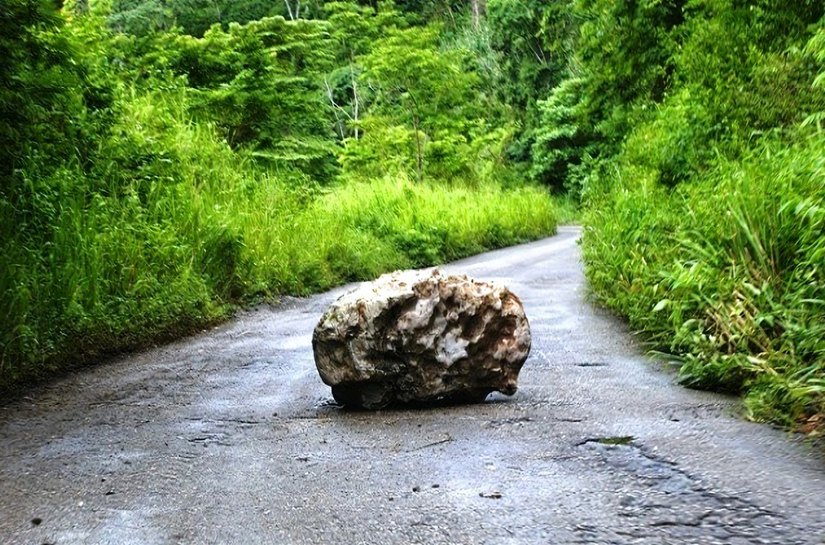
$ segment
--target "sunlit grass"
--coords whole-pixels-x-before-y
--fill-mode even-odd
[[[226,146],[208,125],[196,124],[185,114],[185,95],[171,91],[141,94],[125,88],[122,117],[100,149],[101,162],[92,173],[69,167],[41,179],[32,172],[33,193],[36,197],[38,230],[21,231],[0,244],[5,263],[0,272],[2,349],[0,353],[0,389],[31,379],[50,377],[56,371],[115,352],[184,333],[227,316],[236,305],[262,297],[311,293],[351,280],[373,278],[388,270],[437,264],[488,249],[552,234],[556,224],[555,206],[546,192],[539,188],[503,189],[491,183],[469,188],[459,184],[415,183],[397,176],[321,187],[299,172],[263,170]]]

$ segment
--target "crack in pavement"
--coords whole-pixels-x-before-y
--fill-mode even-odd
[[[671,462],[651,452],[631,437],[586,439],[577,445],[594,453],[600,462],[610,468],[620,491],[618,515],[628,520],[627,527],[617,530],[618,534],[636,539],[641,543],[660,543],[662,538],[675,539],[681,541],[714,539],[721,543],[748,543],[805,543],[787,539],[783,516],[744,498],[709,489],[697,479]]]

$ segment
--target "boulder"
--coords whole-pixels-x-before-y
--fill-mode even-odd
[[[376,409],[393,403],[464,402],[481,401],[494,390],[510,396],[516,392],[518,374],[529,353],[531,342],[529,325],[520,299],[505,287],[463,276],[445,275],[437,269],[391,272],[342,296],[329,307],[314,330],[313,348],[316,365],[323,382],[331,387],[334,398],[342,405]]]

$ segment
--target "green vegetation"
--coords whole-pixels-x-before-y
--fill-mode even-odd
[[[0,271],[3,328],[0,383],[13,384],[104,351],[119,350],[218,319],[242,301],[285,293],[305,293],[398,267],[421,266],[552,232],[556,222],[583,218],[586,272],[597,300],[623,315],[661,352],[679,363],[682,380],[690,386],[743,393],[751,417],[811,429],[825,419],[825,5],[815,0],[439,0],[435,1],[77,0],[57,11],[45,0],[6,0],[0,10],[0,115],[0,196],[3,267]]]
[[[818,136],[790,145],[780,140],[768,141],[738,160],[719,159],[699,178],[672,190],[653,183],[632,182],[633,188],[616,189],[588,212],[585,248],[589,279],[600,300],[628,317],[633,327],[645,331],[656,348],[678,355],[683,381],[691,386],[734,392],[747,391],[747,407],[752,418],[777,420],[790,425],[823,410],[825,338],[823,310],[825,303],[825,209],[822,198],[825,169],[825,138]]]
[[[302,18],[232,16],[248,24],[229,23],[221,16],[213,26],[185,23],[186,3],[169,3],[158,14],[172,21],[146,19],[160,2],[68,3],[60,13],[41,0],[8,0],[0,10],[2,141],[0,312],[0,386],[8,388],[114,352],[184,333],[226,316],[238,303],[281,294],[308,294],[346,281],[372,278],[387,270],[429,265],[554,232],[555,208],[545,189],[514,182],[502,158],[509,120],[503,116],[482,116],[484,98],[475,96],[480,79],[466,50],[439,39],[438,24],[411,20],[387,2],[378,9],[345,1],[301,8]],[[328,19],[305,19],[309,10]],[[449,81],[450,93],[437,92]]]
[[[825,5],[812,1],[654,0],[649,1],[575,0],[553,4],[490,0],[491,23],[503,26],[492,33],[507,38],[519,81],[535,81],[534,87],[505,100],[524,115],[519,135],[509,153],[529,176],[582,197],[585,227],[583,247],[588,277],[597,300],[627,317],[633,327],[645,333],[653,348],[679,362],[682,381],[695,387],[744,393],[750,417],[810,429],[825,421],[825,199],[825,135],[821,127],[825,108]]]

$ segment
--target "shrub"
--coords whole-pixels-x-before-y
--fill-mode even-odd
[[[701,177],[672,191],[650,184],[617,190],[599,206],[590,210],[584,244],[588,276],[600,301],[628,316],[633,327],[646,331],[655,347],[681,356],[683,381],[694,386],[744,392],[751,416],[772,419],[788,424],[825,410],[825,267],[825,197],[821,180],[825,179],[825,159],[822,155],[825,137],[819,134],[800,139],[789,148],[780,139],[766,142],[742,161],[719,160]]]

